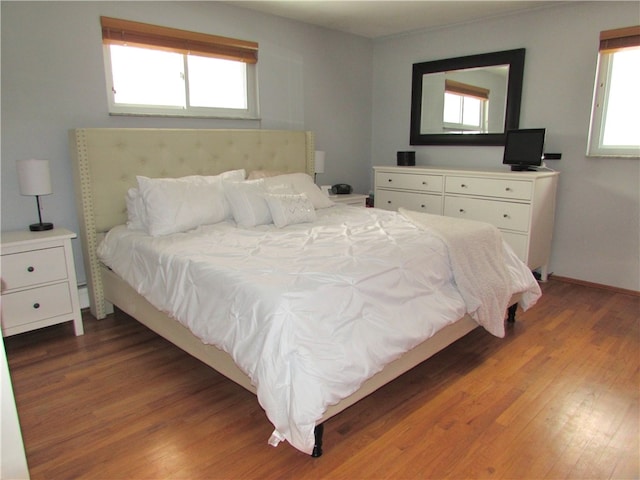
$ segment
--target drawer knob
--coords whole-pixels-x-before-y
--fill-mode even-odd
[[[504,215],[503,213],[503,218],[509,218],[509,215],[505,213]]]
[[[465,184],[461,184],[461,188],[467,188],[467,185]]]
[[[422,181],[422,185],[427,185],[427,182],[426,181]]]
[[[388,182],[392,182],[392,179],[390,178],[389,177]]]
[[[391,200],[388,200],[387,203],[390,204],[392,203]]]
[[[459,212],[461,213],[465,213],[465,210],[461,208],[460,210],[459,208]]]
[[[27,269],[28,272],[34,272],[35,270],[36,269],[32,266],[29,266]]]
[[[425,208],[425,205],[423,204],[421,204],[421,208]]]
[[[509,187],[507,187],[506,186],[505,191],[510,192],[513,190]]]
[[[39,309],[40,308],[40,304],[36,302],[36,303],[33,304],[33,308],[35,309]]]

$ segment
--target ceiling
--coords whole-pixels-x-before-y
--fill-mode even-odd
[[[411,1],[359,0],[344,1],[340,0],[312,0],[246,1],[242,0],[229,2],[239,7],[250,9],[369,38],[377,38],[409,32],[459,24],[494,17],[506,15],[521,11],[539,8],[558,2],[550,1],[486,1],[482,0],[466,1],[451,0],[447,1],[415,0]]]

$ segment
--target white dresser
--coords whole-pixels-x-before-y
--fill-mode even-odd
[[[394,211],[400,207],[428,213],[488,222],[499,228],[505,239],[524,263],[531,269],[539,269],[542,281],[547,279],[554,220],[556,190],[559,173],[550,171],[530,172],[514,172],[502,170],[486,170],[454,169],[431,167],[375,167],[375,207]]]
[[[1,283],[2,335],[7,336],[68,321],[74,321],[75,335],[82,335],[84,331],[79,303],[75,268],[71,243],[71,239],[76,237],[76,233],[60,228],[56,228],[48,231],[38,232],[22,231],[2,232],[0,248],[2,274]]]

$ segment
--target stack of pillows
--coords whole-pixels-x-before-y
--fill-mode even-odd
[[[293,224],[313,221],[316,217],[315,209],[331,207],[334,203],[316,186],[309,174],[299,173],[272,175],[266,172],[252,172],[246,181],[244,168],[212,176],[190,176],[178,178],[152,178],[137,176],[138,188],[129,188],[126,197],[129,229],[142,230],[153,236],[157,236],[186,231],[202,225],[213,224],[233,218],[239,227],[248,227],[273,223],[279,228]]]

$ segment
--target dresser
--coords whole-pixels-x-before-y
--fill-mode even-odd
[[[550,171],[528,172],[515,172],[500,170],[455,169],[432,167],[374,167],[375,177],[375,207],[394,211],[401,207],[427,213],[487,222],[496,226],[521,260],[532,270],[539,269],[542,281],[547,279],[554,220],[556,191],[559,173]]]
[[[41,232],[22,231],[2,232],[0,249],[1,275],[1,320],[3,337],[67,321],[73,321],[75,334],[81,336],[84,332],[79,303],[76,277],[71,240],[76,234],[65,229],[57,228]]]

